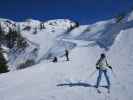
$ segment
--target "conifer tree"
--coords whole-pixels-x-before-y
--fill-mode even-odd
[[[7,62],[3,54],[3,50],[0,46],[0,73],[4,73],[9,71],[8,70]]]

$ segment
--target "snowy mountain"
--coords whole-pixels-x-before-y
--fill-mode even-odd
[[[67,45],[69,49],[70,48],[75,44],[71,43],[65,42],[61,40],[57,40],[58,36],[63,35],[61,34],[66,34],[74,28],[78,26],[78,24],[77,22],[73,22],[67,19],[60,19],[52,20],[44,22],[38,21],[39,20],[28,19],[23,22],[15,22],[10,20],[4,19],[0,19],[0,24],[2,31],[5,35],[4,34],[4,38],[2,38],[2,44],[8,48],[10,48],[7,53],[8,57],[8,59],[9,69],[12,70],[20,69],[28,66],[24,66],[25,63],[30,62],[33,64],[39,63],[41,60],[48,59],[52,56],[56,56],[53,53],[55,47],[60,51],[55,51],[61,53],[65,48]],[[13,38],[13,34],[17,34],[14,40]],[[17,44],[21,44],[18,48]],[[13,31],[17,31],[15,33],[11,32]],[[12,44],[13,44],[13,46],[9,46]],[[11,41],[8,40],[11,39]],[[14,41],[13,42],[13,43],[10,42]],[[10,34],[12,35],[7,35]],[[22,40],[22,44],[21,42]],[[24,47],[23,45],[24,43]],[[62,48],[63,50],[61,50]],[[61,55],[63,55],[62,53]],[[8,37],[10,38],[7,38]]]
[[[15,27],[11,25],[7,26],[6,27],[7,23],[5,19],[0,19],[2,27],[6,26],[5,30],[8,35],[8,29],[9,27],[20,32],[21,35],[28,44],[23,50],[14,48],[8,48],[7,58],[9,59],[10,70],[16,70],[19,64],[21,64],[27,60],[32,58],[35,62],[34,65],[28,68],[21,70],[6,73],[0,75],[0,99],[3,100],[132,100],[133,98],[132,94],[133,90],[132,86],[133,82],[132,78],[133,72],[133,38],[133,11],[122,18],[118,19],[115,18],[110,20],[103,21],[97,22],[91,25],[80,25],[76,22],[71,21],[66,19],[62,19],[52,20],[46,22],[42,22],[35,20],[29,19],[24,22],[19,22],[9,21],[17,26]],[[99,56],[103,52],[107,53],[107,58],[109,62],[113,68],[113,73],[110,69],[108,72],[111,80],[111,90],[110,94],[106,93],[107,89],[105,88],[106,84],[105,79],[102,80],[100,90],[103,92],[99,95],[94,87],[98,73],[95,68],[96,61],[98,60]],[[65,62],[64,51],[66,48],[70,50],[70,62]],[[57,56],[59,61],[56,63],[52,63],[50,60],[53,56]],[[14,53],[14,49],[16,50]]]
[[[111,47],[115,40],[117,36],[121,31],[129,28],[133,26],[132,23],[132,16],[132,12],[126,15],[125,17],[121,19],[115,18],[114,19],[97,22],[91,25],[81,25],[80,26],[78,22],[71,21],[67,19],[59,19],[51,20],[44,22],[38,20],[28,19],[22,22],[17,22],[6,19],[0,19],[0,24],[1,28],[6,35],[5,34],[5,38],[9,34],[11,30],[16,32],[17,35],[18,33],[18,39],[13,40],[11,37],[11,41],[14,40],[18,41],[11,44],[23,44],[18,47],[14,46],[8,50],[7,54],[8,58],[8,62],[9,68],[10,70],[14,70],[24,68],[38,63],[43,60],[47,60],[52,58],[55,56],[63,56],[64,54],[64,50],[66,49],[70,49],[70,50],[78,46],[82,46],[97,45],[106,50],[107,50]],[[3,39],[4,40],[3,45],[7,46],[9,49],[10,42],[8,37],[7,40]],[[120,19],[120,22],[116,22],[119,21]],[[10,33],[13,34],[15,33]]]

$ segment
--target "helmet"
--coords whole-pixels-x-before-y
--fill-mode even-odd
[[[106,55],[103,53],[101,53],[101,58],[105,58]]]

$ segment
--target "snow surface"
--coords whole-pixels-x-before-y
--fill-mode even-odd
[[[115,72],[116,76],[113,76],[113,75],[110,70],[109,73],[111,80],[112,85],[111,86],[111,92],[109,95],[104,88],[100,88],[102,92],[101,94],[98,94],[95,89],[89,85],[94,85],[96,81],[97,73],[93,74],[90,78],[91,73],[96,70],[95,69],[95,64],[101,52],[104,50],[96,46],[94,47],[78,47],[72,50],[70,56],[70,61],[68,62],[65,61],[65,58],[60,58],[58,63],[50,63],[42,62],[39,64],[35,66],[23,70],[11,72],[7,73],[9,74],[4,74],[0,75],[0,96],[1,100],[76,100],[89,100],[87,99],[94,100],[131,100],[133,99],[132,92],[133,92],[132,83],[133,83],[132,78],[133,73],[131,60],[133,60],[128,58],[132,51],[133,47],[131,42],[126,43],[127,39],[131,38],[133,29],[131,30],[127,30],[128,34],[128,38],[127,36],[126,40],[124,35],[121,36],[122,32],[118,37],[117,40],[114,45],[108,53],[107,52],[108,59],[113,68]],[[123,43],[127,44],[126,48],[120,49],[124,46]],[[103,78],[102,84],[106,86],[106,84]],[[128,52],[127,54],[127,50],[130,50]]]
[[[39,53],[37,58],[39,63],[35,65],[25,69],[11,72],[0,75],[0,100],[133,100],[133,88],[132,86],[133,82],[132,78],[133,74],[133,39],[132,41],[133,36],[132,31],[133,33],[133,24],[132,20],[128,21],[123,20],[123,23],[115,23],[114,19],[105,21],[101,21],[91,25],[85,25],[77,27],[72,30],[66,34],[66,28],[61,27],[63,24],[55,26],[51,26],[55,28],[54,29],[49,26],[50,24],[45,25],[50,28],[48,29],[38,30],[37,34],[32,35],[32,31],[28,32],[22,31],[23,36],[29,41],[35,45],[39,47]],[[97,72],[95,68],[95,64],[99,57],[104,51],[107,55],[108,63],[113,67],[113,73],[110,69],[108,72],[111,82],[111,90],[110,94],[107,93],[107,89],[103,87],[107,85],[104,78],[102,80],[100,90],[103,92],[99,95],[96,90],[93,86],[95,85],[97,76]],[[58,56],[59,60],[57,63],[53,63],[45,60],[51,52],[54,56]],[[70,49],[70,61],[67,62],[64,56],[60,56],[60,53],[63,53],[65,48]],[[66,24],[64,25],[69,27],[72,24]],[[64,20],[59,20],[59,22],[64,23]],[[55,31],[51,33],[51,29]],[[126,16],[129,17],[131,20],[131,16]],[[51,23],[55,23],[55,19],[54,22]],[[33,22],[32,20],[29,21]]]

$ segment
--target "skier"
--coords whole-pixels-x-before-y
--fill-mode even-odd
[[[54,57],[52,62],[56,63],[58,61],[57,57]]]
[[[99,74],[97,78],[96,88],[98,89],[101,79],[103,72],[106,79],[107,83],[108,94],[110,91],[110,82],[109,78],[107,74],[107,68],[108,68],[112,69],[111,65],[110,67],[107,61],[106,56],[104,53],[102,53],[100,58],[97,62],[96,64],[96,68],[99,72]]]
[[[65,51],[66,61],[69,61],[69,56],[68,58],[69,54],[69,52],[66,48]]]

